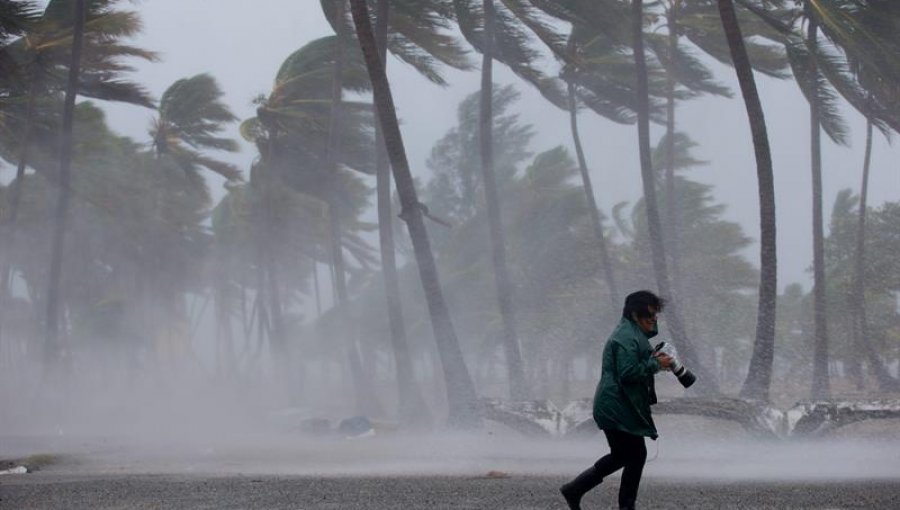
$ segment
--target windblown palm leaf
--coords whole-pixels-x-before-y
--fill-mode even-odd
[[[122,60],[136,57],[153,62],[157,57],[155,53],[132,46],[120,43],[121,39],[135,36],[142,28],[139,16],[133,12],[113,9],[115,2],[95,0],[89,3],[85,27],[85,34],[79,88],[79,95],[107,100],[123,101],[147,107],[153,107],[153,101],[142,86],[118,78],[123,73],[133,71],[132,67]],[[71,18],[71,0],[52,0],[26,36],[11,43],[9,50],[21,69],[22,82],[18,87],[19,93],[25,94],[32,80],[37,80],[40,85],[39,90],[61,90],[64,86],[68,57],[71,50],[72,27]]]
[[[895,32],[885,31],[885,27],[900,28],[897,5],[878,1],[863,4],[850,0],[817,1],[809,4],[809,10],[789,5],[783,0],[762,3],[758,0],[738,0],[738,2],[776,33],[786,48],[792,70],[803,93],[809,99],[813,90],[818,89],[823,129],[836,143],[847,144],[847,130],[838,111],[837,97],[841,96],[884,131],[886,123],[895,128],[900,127],[900,118],[890,104],[900,104],[895,98],[900,97],[900,67],[895,56],[900,47],[896,41]],[[814,47],[810,48],[801,32],[801,24],[809,16],[814,17],[824,36],[818,38]],[[869,91],[895,90],[895,93],[879,94],[880,100],[871,100]],[[817,71],[815,77],[810,72],[814,63]]]
[[[160,102],[159,115],[150,132],[154,151],[159,157],[166,156],[172,157],[184,170],[193,172],[199,167],[204,167],[232,181],[241,179],[239,170],[231,164],[204,155],[201,151],[210,150],[233,152],[239,150],[235,140],[219,136],[225,124],[238,120],[221,100],[223,93],[214,78],[204,73],[190,78],[178,80],[165,91]]]
[[[472,70],[472,64],[460,42],[451,32],[453,15],[452,8],[449,0],[391,0],[388,34],[388,51],[395,56],[411,66],[432,82],[441,85],[447,84],[441,72],[441,66],[462,70]],[[335,0],[320,0],[323,11],[332,27],[337,31]],[[343,33],[348,34],[354,33],[348,18]],[[375,8],[370,8],[370,12],[374,12]]]
[[[535,87],[547,100],[561,108],[566,108],[566,98],[563,85],[558,78],[547,75],[541,69],[542,54],[535,46],[535,34],[540,33],[538,40],[549,42],[551,49],[558,48],[565,38],[552,33],[548,24],[538,24],[538,17],[524,2],[513,0],[503,0],[496,8],[494,34],[493,58],[504,64],[518,76]],[[453,0],[455,16],[460,29],[468,42],[479,52],[484,51],[484,14],[481,0]],[[518,18],[516,14],[527,10],[528,22]]]
[[[35,4],[30,1],[11,0],[0,3],[0,96],[3,95],[8,85],[7,81],[16,69],[16,64],[7,47],[9,40],[25,33],[38,18],[39,12]]]
[[[679,9],[677,27],[678,35],[683,35],[704,52],[724,64],[732,66],[732,59],[722,31],[716,0],[683,0]],[[778,31],[748,11],[740,11],[738,16],[742,32],[745,37],[744,42],[751,60],[754,70],[778,79],[786,79],[790,76],[787,70],[787,63],[784,49],[777,43],[781,40]]]

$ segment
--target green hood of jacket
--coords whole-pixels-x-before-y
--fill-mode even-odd
[[[634,321],[623,318],[607,341],[603,349],[602,374],[595,393],[593,407],[593,417],[599,428],[609,430],[616,430],[655,439],[659,436],[651,416],[650,406],[657,402],[654,384],[654,376],[660,369],[659,363],[652,355],[653,348],[648,339],[657,335],[657,329],[645,334]]]

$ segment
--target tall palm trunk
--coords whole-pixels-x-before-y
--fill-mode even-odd
[[[425,424],[431,421],[431,416],[414,376],[414,372],[403,318],[398,277],[396,266],[394,238],[392,226],[391,195],[390,189],[391,181],[387,150],[380,125],[376,123],[375,130],[377,206],[380,250],[392,347],[396,366],[398,390],[398,414],[404,422]],[[388,29],[390,10],[389,0],[378,0],[375,33],[381,62],[386,67]]]
[[[340,138],[339,129],[342,106],[343,74],[345,54],[344,49],[344,23],[346,15],[346,0],[338,0],[336,4],[337,14],[337,35],[332,82],[331,106],[326,157],[326,167],[334,184],[338,182],[338,156],[340,149]],[[338,305],[346,316],[350,315],[343,250],[339,207],[335,196],[336,190],[332,190],[328,202],[330,239]],[[366,381],[355,336],[344,330],[342,334],[347,345],[346,350],[356,396],[357,411],[367,414],[377,414],[380,410],[375,395],[373,385]]]
[[[575,85],[572,80],[567,80],[568,104],[570,119],[570,126],[575,150],[592,224],[598,243],[605,281],[609,292],[611,310],[616,310],[622,300],[615,280],[614,271],[609,253],[601,219],[596,201],[590,176],[580,138],[577,120],[577,97]],[[570,36],[568,48],[570,55],[574,61],[576,57],[576,45],[574,38]]]
[[[777,290],[776,227],[773,166],[764,114],[749,59],[732,0],[718,0],[718,8],[744,101],[752,134],[757,170],[758,192],[760,208],[760,282],[759,286],[756,334],[748,375],[741,390],[741,396],[768,401],[774,355],[774,348]]]
[[[483,59],[482,63],[479,134],[484,193],[489,223],[494,273],[497,296],[502,325],[503,343],[507,366],[510,395],[513,400],[524,400],[530,393],[526,386],[522,358],[516,328],[514,297],[507,264],[498,190],[495,177],[493,152],[492,71],[495,22],[495,8],[492,0],[484,0],[484,39],[482,51]]]
[[[807,30],[807,42],[812,56],[810,77],[812,90],[810,100],[810,136],[813,214],[813,262],[814,284],[813,290],[815,343],[813,361],[813,370],[811,394],[815,398],[824,398],[830,396],[830,386],[828,370],[829,354],[829,345],[827,331],[826,281],[824,255],[824,230],[822,184],[821,139],[821,130],[818,77],[819,73],[815,58],[815,49],[817,45],[818,29],[816,18],[810,15]],[[810,7],[807,3],[806,8],[809,13]]]
[[[886,370],[878,356],[871,342],[868,327],[865,291],[865,238],[867,207],[868,184],[870,169],[872,147],[873,125],[871,118],[868,118],[866,144],[859,204],[854,263],[853,295],[852,304],[856,323],[853,328],[854,338],[853,346],[863,348],[871,370],[875,376],[881,391],[895,392],[900,390],[900,383]]]
[[[60,172],[58,177],[59,193],[55,215],[55,225],[52,239],[50,273],[47,296],[46,332],[45,343],[45,357],[48,366],[60,361],[61,349],[59,335],[61,280],[64,238],[71,194],[71,169],[73,146],[73,130],[75,101],[78,90],[86,13],[86,0],[76,0],[73,4],[74,20],[72,50],[64,105],[61,136],[60,165]]]
[[[336,173],[338,169],[337,160],[340,147],[338,131],[342,106],[343,72],[344,62],[344,35],[345,0],[339,0],[335,3],[337,10],[337,39],[335,49],[331,96],[331,101],[326,152],[326,171],[336,174],[329,176],[333,182],[337,182]],[[329,217],[330,245],[338,302],[339,306],[344,306],[347,301],[346,279],[341,238],[341,227],[337,204],[332,190],[329,196]]]
[[[475,389],[465,363],[443,294],[423,218],[422,204],[418,200],[405,152],[389,84],[381,61],[368,15],[366,0],[350,0],[358,40],[365,59],[372,86],[380,124],[383,130],[392,170],[402,207],[401,217],[406,223],[412,243],[444,375],[449,410],[448,421],[451,425],[463,427],[478,425],[479,414]]]
[[[656,180],[652,166],[650,141],[648,77],[643,40],[643,0],[632,0],[632,24],[633,46],[636,69],[636,83],[639,148],[642,180],[654,272],[659,290],[664,297],[668,298],[672,296],[670,281],[668,273],[656,192]],[[685,361],[705,381],[698,390],[705,392],[718,392],[718,385],[712,372],[707,370],[700,362],[693,344],[687,337],[679,305],[674,299],[667,306],[667,323],[673,337]]]
[[[679,290],[679,282],[680,278],[678,222],[675,188],[674,167],[674,157],[675,147],[674,143],[675,127],[675,92],[676,84],[674,66],[674,60],[678,42],[677,27],[677,11],[680,7],[680,0],[672,0],[667,13],[668,37],[668,54],[666,74],[667,83],[666,87],[667,101],[666,143],[665,152],[666,228],[667,235],[665,240],[669,243],[673,285],[675,291]]]
[[[267,218],[265,227],[266,239],[263,245],[265,270],[266,278],[264,295],[268,295],[268,308],[271,322],[270,339],[270,344],[273,350],[283,384],[288,382],[289,359],[284,318],[284,310],[279,285],[280,278],[278,265],[274,252],[277,241],[271,227],[272,218],[271,203],[268,199],[265,205]]]

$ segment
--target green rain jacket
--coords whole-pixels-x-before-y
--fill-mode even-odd
[[[657,334],[657,330],[645,334],[633,320],[623,318],[608,340],[603,350],[602,365],[602,374],[595,393],[593,407],[593,418],[600,429],[621,431],[635,435],[657,438],[658,434],[651,416],[650,406],[657,402],[654,384],[654,376],[660,369],[659,363],[652,355],[652,347],[648,340]]]

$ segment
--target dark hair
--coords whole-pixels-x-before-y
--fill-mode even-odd
[[[657,312],[661,312],[666,304],[664,299],[649,291],[645,290],[630,293],[626,298],[623,310],[623,317],[631,320],[633,314],[640,318],[645,318],[651,315],[649,308],[652,307],[656,308]]]

